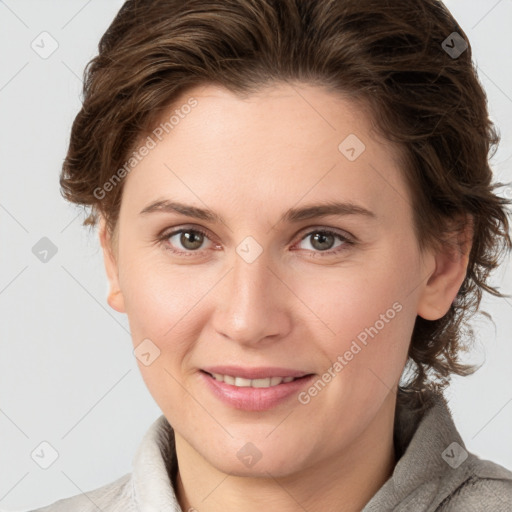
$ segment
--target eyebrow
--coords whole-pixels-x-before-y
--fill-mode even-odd
[[[359,205],[349,202],[339,202],[334,201],[321,204],[315,204],[299,208],[288,209],[282,216],[279,222],[283,222],[294,223],[314,218],[332,215],[342,216],[353,215],[360,215],[374,220],[377,217],[375,213]],[[150,204],[141,210],[140,215],[145,215],[153,212],[176,213],[189,217],[206,221],[226,224],[222,216],[213,211],[208,209],[204,209],[174,201],[166,200],[158,200]]]

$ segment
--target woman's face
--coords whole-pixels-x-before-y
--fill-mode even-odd
[[[280,85],[243,100],[214,85],[191,89],[165,115],[165,123],[176,109],[174,120],[142,141],[148,149],[126,178],[118,224],[114,259],[104,252],[112,290],[108,303],[128,316],[139,367],[151,393],[177,434],[176,438],[224,473],[289,475],[343,453],[372,448],[360,442],[365,432],[376,443],[380,442],[377,424],[389,426],[398,382],[404,367],[416,314],[432,319],[442,316],[456,293],[457,286],[443,288],[444,294],[431,288],[436,262],[433,253],[420,254],[413,230],[411,202],[391,145],[379,140],[371,130],[369,117],[346,99],[317,87]],[[310,376],[279,384],[279,377]],[[208,374],[228,375],[223,383]]]

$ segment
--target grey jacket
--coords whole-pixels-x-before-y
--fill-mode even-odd
[[[386,511],[413,512],[512,512],[512,472],[497,464],[481,459],[465,450],[465,446],[454,424],[449,408],[443,396],[434,394],[432,406],[422,415],[397,407],[395,414],[394,441],[398,461],[391,476],[363,508],[362,512],[382,512]],[[163,415],[153,423],[141,442],[133,460],[133,471],[107,485],[80,495],[62,500],[33,512],[146,512],[183,512],[177,501],[173,485],[177,470],[176,454],[174,448],[174,432]]]

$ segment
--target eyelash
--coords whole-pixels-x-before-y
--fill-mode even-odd
[[[335,255],[347,250],[350,246],[354,246],[356,242],[354,239],[327,228],[316,228],[306,233],[298,242],[301,242],[314,234],[331,235],[337,238],[343,242],[343,245],[339,246],[338,248],[324,251],[311,251],[314,255],[318,254],[322,256]],[[169,243],[169,239],[178,234],[186,232],[191,233],[200,234],[209,239],[208,233],[198,228],[186,228],[186,227],[164,233],[158,236],[158,241],[164,244],[165,249],[170,251],[174,254],[187,257],[193,257],[201,251],[199,250],[185,250],[185,251],[174,249]]]

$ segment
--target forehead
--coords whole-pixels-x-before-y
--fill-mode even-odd
[[[384,210],[394,202],[397,210],[397,199],[407,195],[398,165],[396,148],[379,138],[373,130],[371,117],[355,103],[340,95],[315,86],[281,84],[244,97],[238,96],[218,86],[210,85],[190,89],[174,102],[150,135],[156,144],[128,175],[123,195],[128,195],[130,208],[139,211],[151,201],[169,196],[199,206],[212,201],[218,207],[246,213],[275,208],[276,215],[282,213],[283,207],[291,207],[301,201],[307,202],[320,199],[356,201],[369,208]]]

